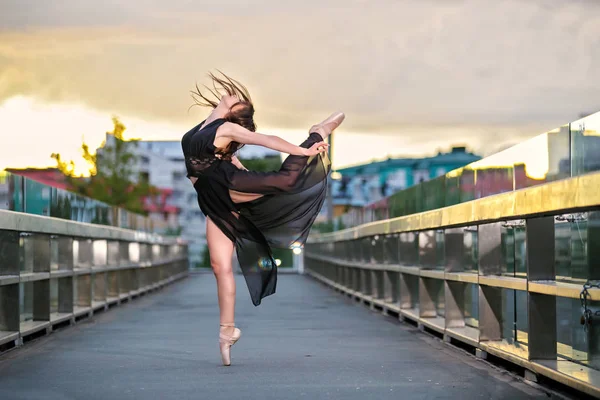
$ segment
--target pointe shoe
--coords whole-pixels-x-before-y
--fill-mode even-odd
[[[326,119],[320,123],[316,125],[314,125],[310,128],[309,133],[315,132],[320,134],[324,139],[328,136],[342,123],[345,118],[345,114],[342,112],[335,112]]]
[[[234,328],[234,332],[231,336],[224,333],[220,331],[219,338],[219,344],[222,360],[224,366],[231,366],[230,349],[238,340],[241,336],[241,330],[237,328]],[[235,324],[220,324],[221,327],[235,327]]]

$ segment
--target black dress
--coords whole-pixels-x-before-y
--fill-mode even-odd
[[[330,161],[325,152],[315,156],[288,156],[278,172],[256,172],[240,170],[229,161],[221,160],[215,156],[214,140],[218,127],[225,123],[225,119],[216,119],[200,129],[204,121],[182,136],[182,145],[188,176],[198,178],[194,186],[198,195],[198,203],[203,214],[209,217],[235,245],[238,259],[254,305],[258,306],[263,298],[276,292],[277,268],[270,248],[286,248],[303,247],[311,227],[325,200]],[[248,202],[234,204],[229,194],[229,189],[241,192],[263,194],[261,198]],[[317,133],[311,133],[301,147],[308,148],[324,139]]]

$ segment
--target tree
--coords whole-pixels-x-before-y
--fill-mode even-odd
[[[70,199],[68,196],[57,196],[52,199],[53,200],[50,206],[50,215],[53,217],[65,219],[71,219],[72,215],[72,207]]]
[[[166,236],[172,236],[179,237],[183,231],[183,227],[181,226],[179,226],[174,228],[172,227],[168,227],[163,234]]]
[[[240,161],[247,169],[251,171],[264,172],[276,171],[280,168],[282,163],[281,159],[279,155],[275,156],[269,156],[262,158],[244,159],[240,159]]]
[[[75,175],[74,161],[65,162],[58,153],[54,153],[50,156],[56,160],[58,169],[66,176],[69,189],[80,194],[133,212],[145,214],[143,200],[147,197],[154,198],[158,193],[157,189],[149,184],[140,173],[135,172],[134,167],[137,163],[137,156],[133,150],[138,146],[139,139],[125,141],[123,134],[127,127],[116,117],[112,117],[114,127],[112,132],[107,132],[109,144],[105,140],[97,153],[93,154],[86,143],[81,144],[83,157],[89,165],[89,178]]]
[[[199,266],[199,267],[204,268],[211,268],[210,255],[208,245],[206,245],[203,252],[202,253],[202,260]]]

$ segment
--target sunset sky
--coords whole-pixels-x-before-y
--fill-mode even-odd
[[[179,140],[188,129],[207,115],[208,109],[192,108],[189,93],[195,83],[208,83],[205,72],[220,69],[245,83],[255,99],[259,132],[277,134],[293,142],[300,142],[308,127],[341,108],[348,118],[337,134],[334,161],[338,167],[388,156],[431,154],[455,144],[468,145],[471,150],[488,154],[600,109],[600,2],[579,0],[555,1],[362,0],[285,2],[275,0],[167,1],[150,0],[93,2],[77,0],[55,2],[35,0],[0,0],[0,168],[53,165],[50,153],[59,151],[67,158],[77,158],[82,138],[95,147],[99,145],[115,114],[127,125],[129,137]]]

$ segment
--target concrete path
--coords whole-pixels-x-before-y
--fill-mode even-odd
[[[244,334],[232,351],[233,366],[221,367],[217,344],[218,314],[215,281],[211,274],[196,275],[152,294],[34,342],[0,357],[0,400],[61,399],[110,400],[149,399],[224,399],[228,400],[247,399],[276,400],[299,399],[503,399],[548,398],[545,394],[436,339],[419,332],[414,328],[373,312],[330,290],[308,277],[293,275],[280,275],[277,294],[264,300],[263,304],[256,308],[251,304],[242,276],[238,276],[238,325]]]

